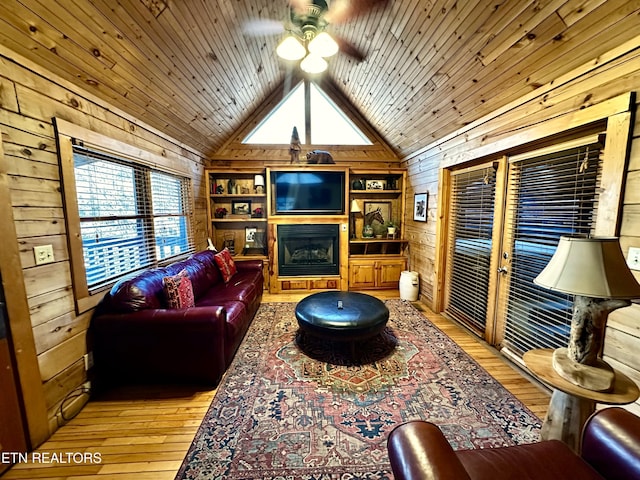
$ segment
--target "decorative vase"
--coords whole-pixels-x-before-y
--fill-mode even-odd
[[[363,238],[373,238],[374,234],[373,227],[370,225],[365,225],[363,231],[363,235],[362,233]]]

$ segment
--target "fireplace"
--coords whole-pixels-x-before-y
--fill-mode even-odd
[[[313,225],[301,224],[293,225],[279,225],[277,229],[278,259],[279,276],[339,275],[339,224],[317,224]]]

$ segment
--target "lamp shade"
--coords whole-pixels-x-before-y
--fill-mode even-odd
[[[354,198],[351,203],[350,210],[351,213],[361,213],[362,211],[358,205],[357,201]]]
[[[317,35],[309,42],[308,47],[309,51],[313,53],[322,57],[329,57],[334,55],[339,51],[339,47],[335,40],[326,32],[322,32]]]
[[[263,175],[259,175],[259,174],[254,176],[254,187],[263,186],[265,185],[265,181]]]
[[[283,59],[293,61],[302,59],[306,54],[306,50],[300,41],[293,36],[289,35],[279,44],[275,52]]]
[[[590,238],[562,236],[555,253],[547,265],[534,280],[536,284],[549,289],[569,294],[598,298],[621,299],[627,299],[640,298],[640,286],[627,266],[617,238],[594,237]]]
[[[324,72],[327,68],[328,64],[325,59],[320,56],[313,53],[311,53],[302,60],[300,64],[300,68],[304,71],[310,74],[316,74]]]

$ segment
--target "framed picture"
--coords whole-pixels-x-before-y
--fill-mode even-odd
[[[428,199],[428,193],[422,193],[418,194],[414,194],[414,212],[413,217],[414,221],[420,221],[425,222],[427,221]]]
[[[370,225],[374,220],[382,224],[386,222],[391,220],[391,202],[366,202],[365,200],[364,205],[364,212],[363,212],[365,225]]]
[[[232,201],[232,215],[251,215],[251,201]]]
[[[256,240],[257,228],[255,227],[245,227],[245,243],[249,244],[250,243],[254,243]]]
[[[383,190],[385,186],[385,181],[383,180],[366,180],[365,182],[365,186],[366,190]]]

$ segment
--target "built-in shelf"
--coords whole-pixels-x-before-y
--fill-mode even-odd
[[[400,190],[373,189],[367,190],[361,190],[355,189],[357,190],[350,190],[350,195],[366,195],[368,196],[373,194],[377,196],[386,194],[391,196],[395,196],[400,194],[403,192]]]
[[[267,219],[263,217],[246,217],[230,218],[226,217],[222,218],[217,218],[215,217],[210,220],[216,223],[226,223],[249,222],[267,222]]]
[[[375,255],[403,255],[405,246],[407,245],[408,241],[403,239],[377,239],[353,239],[349,241],[349,256],[351,257]]]
[[[266,198],[266,194],[247,193],[245,194],[239,193],[241,194],[213,194],[209,195],[213,198],[220,199],[228,198],[230,199],[237,198]]]

